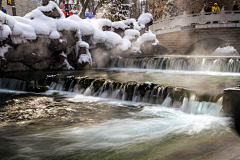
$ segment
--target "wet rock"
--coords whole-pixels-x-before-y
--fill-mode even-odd
[[[50,59],[48,59],[34,64],[32,65],[34,69],[39,70],[43,70],[50,69],[54,62]]]
[[[55,51],[65,51],[67,46],[67,41],[64,37],[64,39],[57,39],[51,40],[51,43],[49,45],[50,48]]]
[[[46,86],[37,86],[33,88],[32,91],[33,92],[40,93],[41,92],[45,92],[49,90],[50,89]]]
[[[130,81],[125,84],[125,86],[126,84],[125,89],[126,94],[127,92],[127,96],[126,100],[132,100],[133,94],[134,94],[134,90],[137,85],[137,82],[133,81]]]
[[[10,71],[26,71],[30,69],[23,64],[24,63],[18,62],[9,62],[11,63],[7,63],[7,66]]]
[[[96,92],[102,87],[105,82],[105,79],[95,79],[97,80],[91,79],[92,83],[92,85],[94,88],[94,92]],[[89,81],[88,85],[90,83]]]

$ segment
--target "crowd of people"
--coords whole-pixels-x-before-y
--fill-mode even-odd
[[[205,7],[205,12],[214,12],[216,14],[221,14],[219,13],[221,10],[217,3],[214,3],[214,6],[212,7],[208,5]],[[239,6],[237,1],[235,2],[234,3],[232,9],[233,10],[240,10]]]
[[[211,13],[216,14],[220,14],[221,9],[220,8],[217,3],[216,4],[215,2],[213,7],[211,7],[208,5],[206,6],[204,11],[206,12],[206,15],[210,15]],[[238,3],[236,0],[233,5],[232,10],[240,10],[239,5],[238,7]],[[234,21],[234,23],[238,23],[238,21]],[[215,23],[219,23],[216,21],[212,22]],[[208,25],[210,22],[207,22]]]

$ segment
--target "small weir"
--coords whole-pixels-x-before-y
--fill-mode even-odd
[[[41,92],[34,101],[34,98],[30,97],[31,101],[25,103],[21,98],[22,105],[27,108],[20,111],[19,117],[35,115],[37,113],[42,115],[51,114],[52,116],[47,119],[47,125],[53,123],[55,115],[57,120],[61,119],[65,123],[66,120],[84,119],[88,115],[90,120],[99,115],[94,111],[88,110],[93,106],[97,106],[97,112],[103,112],[110,109],[107,113],[113,115],[121,115],[122,117],[107,118],[90,125],[81,126],[84,122],[75,123],[73,128],[70,123],[60,129],[52,129],[47,131],[39,132],[39,128],[46,125],[40,123],[32,118],[30,128],[36,128],[37,134],[28,133],[28,127],[24,128],[24,134],[16,130],[0,134],[1,146],[2,154],[0,154],[0,159],[100,159],[135,159],[162,159],[170,155],[176,156],[176,153],[183,152],[181,159],[190,159],[192,154],[198,157],[211,151],[215,144],[218,149],[219,135],[223,137],[230,134],[229,124],[231,123],[230,117],[222,117],[222,99],[221,95],[216,96],[204,95],[197,95],[195,91],[189,90],[184,88],[160,85],[149,82],[139,83],[132,81],[124,83],[110,81],[105,79],[97,79],[86,77],[67,76],[62,78],[60,75],[49,75],[44,78],[27,81],[7,78],[0,78],[0,92],[15,91],[10,94],[20,93]],[[49,101],[40,105],[39,102],[45,99],[49,94],[59,96],[64,100],[57,103],[53,103]],[[18,108],[21,103],[17,101],[17,105],[10,106],[10,108]],[[198,153],[196,153],[196,145],[202,148],[197,148]],[[12,117],[19,114],[13,112]],[[8,115],[4,112],[3,116]],[[59,118],[57,113],[62,116]],[[205,141],[208,137],[209,141]]]
[[[168,56],[164,57],[142,58],[130,58],[116,57],[112,57],[110,61],[105,67],[108,68],[131,68],[146,69],[167,70],[191,71],[200,71],[221,72],[232,72],[239,73],[240,71],[240,57],[194,57],[188,56],[184,57],[180,56]]]
[[[161,106],[178,108],[186,113],[195,114],[208,114],[217,116],[221,114],[221,107],[222,99],[221,95],[216,96],[204,95],[197,95],[196,92],[184,88],[167,86],[163,85],[159,85],[149,82],[138,84],[137,82],[131,81],[125,83],[115,82],[110,81],[103,79],[95,79],[87,77],[82,77],[68,76],[62,79],[57,75],[51,75],[41,79],[30,81],[25,81],[7,78],[0,78],[0,89],[15,90],[19,91],[36,92],[44,92],[48,90],[50,91],[65,92],[65,93],[72,92],[86,96],[98,97],[106,99],[114,99],[124,101],[131,101],[136,103],[153,104],[161,105]]]

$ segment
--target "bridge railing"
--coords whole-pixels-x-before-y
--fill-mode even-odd
[[[166,19],[154,22],[154,24],[149,28],[153,31],[165,29],[172,28],[179,26],[180,27],[187,26],[193,24],[205,24],[209,22],[217,21],[219,23],[228,23],[234,21],[240,21],[240,11],[236,10],[224,10],[224,7],[220,12],[216,12],[212,13],[213,12],[206,12],[202,11],[201,13],[197,14],[186,14],[186,12],[183,13],[183,15],[175,17],[171,17],[167,16]]]

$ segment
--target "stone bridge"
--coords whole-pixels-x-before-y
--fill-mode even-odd
[[[223,44],[228,43],[236,49],[240,54],[240,23],[238,23],[240,20],[240,11],[239,14],[232,11],[226,11],[222,10],[220,14],[214,14],[208,15],[204,12],[199,14],[187,15],[186,14],[176,18],[172,19],[168,19],[161,21],[155,22],[150,28],[155,35],[156,35],[160,45],[164,47],[168,50],[168,54],[188,55],[190,54],[207,55],[211,55],[217,48]],[[214,20],[219,22],[217,23],[213,23]]]

